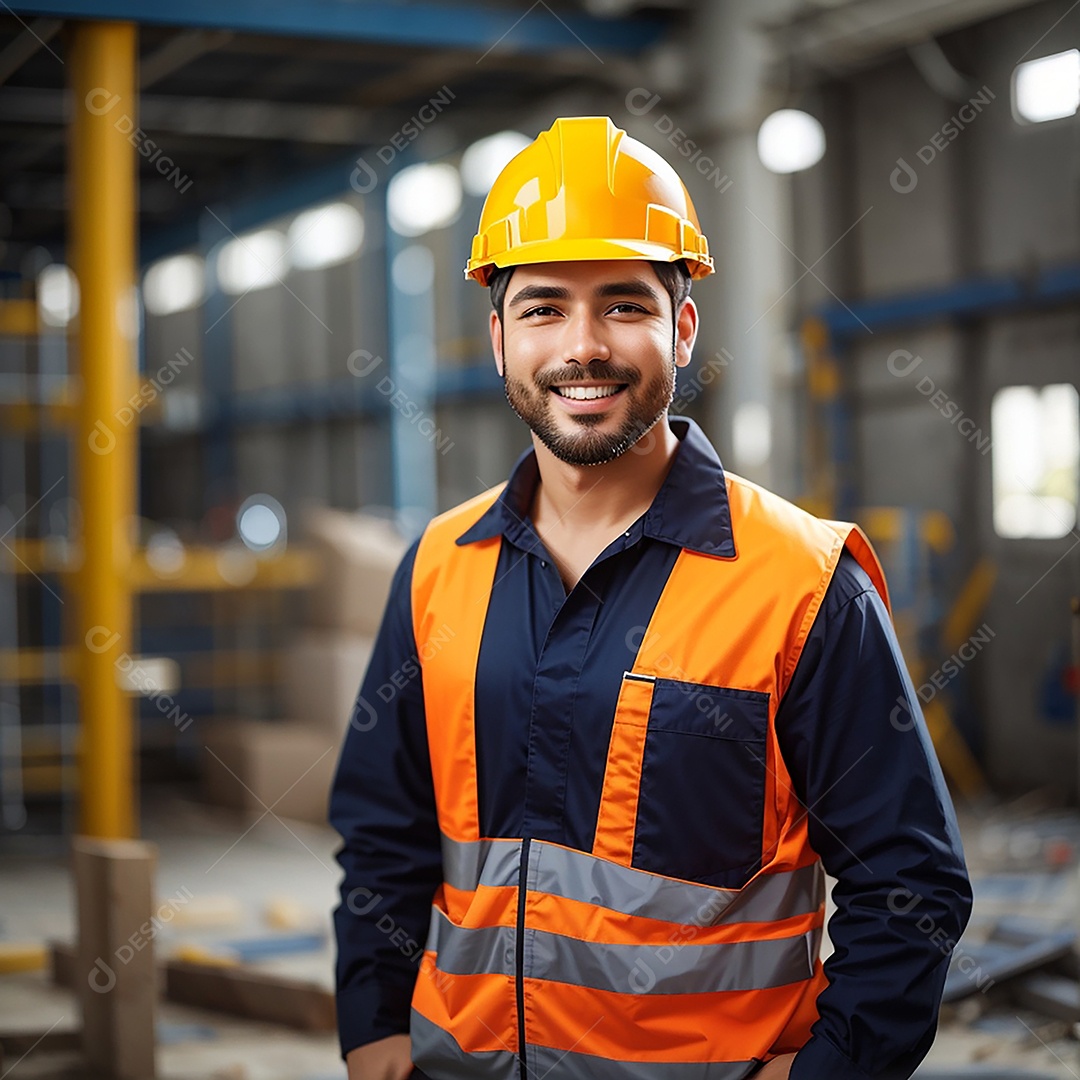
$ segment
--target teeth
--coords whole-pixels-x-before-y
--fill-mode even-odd
[[[592,386],[584,387],[580,386],[558,387],[556,389],[560,396],[577,400],[590,400],[603,397],[611,396],[619,391],[620,386],[610,385],[600,387]]]

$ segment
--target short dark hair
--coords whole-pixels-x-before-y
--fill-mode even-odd
[[[650,263],[671,299],[673,315],[677,313],[681,304],[689,296],[692,280],[684,259],[670,263],[651,261]],[[504,299],[514,267],[494,268],[489,278],[488,284],[492,305],[501,323],[503,319]]]

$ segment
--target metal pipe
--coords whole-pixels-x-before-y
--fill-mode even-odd
[[[83,22],[73,26],[69,64],[72,92],[70,135],[70,238],[72,265],[81,290],[77,334],[77,360],[81,384],[74,457],[77,471],[77,495],[82,514],[82,563],[75,575],[79,662],[81,828],[85,834],[103,838],[132,837],[136,828],[132,701],[117,682],[116,661],[131,651],[132,597],[129,578],[135,505],[136,429],[117,420],[136,383],[135,255],[136,151],[124,133],[136,126],[136,30],[134,24]]]

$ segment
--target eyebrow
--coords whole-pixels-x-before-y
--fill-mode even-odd
[[[595,295],[601,297],[632,296],[650,300],[659,305],[660,298],[657,292],[644,281],[633,279],[626,281],[605,283],[595,290]],[[509,302],[508,306],[513,307],[532,300],[554,299],[565,300],[572,299],[570,290],[561,286],[535,284],[523,287]]]
[[[513,307],[521,303],[538,299],[559,299],[566,300],[571,298],[570,290],[562,286],[539,285],[527,285],[520,290],[510,301],[508,306]]]

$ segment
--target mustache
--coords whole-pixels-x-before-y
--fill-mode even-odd
[[[606,362],[597,361],[587,365],[566,365],[555,371],[538,373],[533,380],[537,386],[543,389],[565,384],[598,381],[625,383],[634,387],[640,380],[640,374],[637,370]]]

